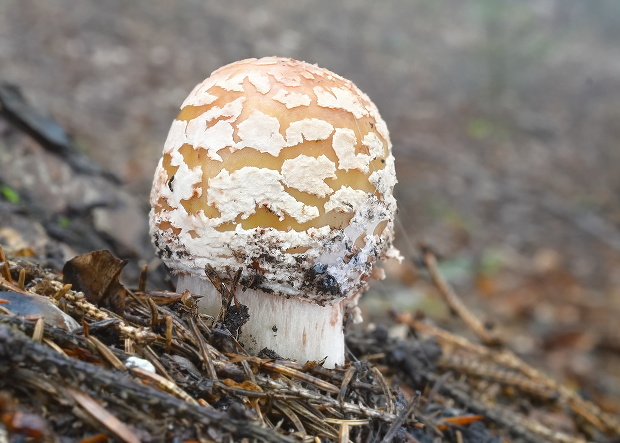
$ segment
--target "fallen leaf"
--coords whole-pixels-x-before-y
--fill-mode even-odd
[[[99,250],[77,256],[67,262],[63,268],[63,283],[72,285],[72,289],[83,293],[90,302],[98,306],[106,308],[120,314],[124,312],[127,290],[119,281],[120,273],[128,261],[117,259],[109,250]]]

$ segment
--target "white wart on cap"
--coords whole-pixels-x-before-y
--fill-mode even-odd
[[[367,285],[375,262],[399,254],[391,245],[396,204],[392,191],[396,181],[388,131],[374,104],[353,83],[329,71],[307,63],[283,58],[246,59],[220,68],[190,92],[171,128],[156,172],[151,195],[150,232],[161,259],[179,276],[177,291],[188,289],[203,298],[199,306],[204,312],[215,316],[221,307],[220,294],[205,277],[205,265],[220,271],[242,269],[241,283],[247,287],[236,294],[237,300],[249,307],[250,319],[242,328],[240,340],[251,354],[266,348],[299,361],[326,359],[326,367],[344,363],[343,325],[347,314],[355,311],[357,299]]]

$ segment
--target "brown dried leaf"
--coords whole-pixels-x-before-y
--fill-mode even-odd
[[[99,250],[77,256],[66,263],[63,269],[63,283],[72,284],[72,290],[83,292],[88,301],[98,306],[108,308],[117,313],[124,313],[127,290],[119,281],[119,276],[127,261],[115,258],[109,250]]]

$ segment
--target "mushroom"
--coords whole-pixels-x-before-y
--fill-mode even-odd
[[[215,316],[223,305],[220,290],[211,284],[205,273],[206,267],[226,277],[241,268],[240,284],[234,295],[237,302],[248,306],[250,318],[241,328],[239,340],[252,355],[266,348],[284,357],[300,361],[323,361],[326,368],[345,364],[344,325],[348,319],[361,321],[357,301],[373,274],[373,265],[384,258],[400,256],[392,244],[396,203],[392,193],[396,180],[388,130],[373,102],[350,81],[317,66],[287,58],[269,57],[239,61],[218,69],[190,92],[169,132],[155,176],[151,194],[150,233],[158,254],[172,272],[178,275],[177,289],[201,296],[198,305],[200,312]]]

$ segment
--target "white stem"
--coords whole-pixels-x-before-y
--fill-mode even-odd
[[[344,333],[343,329],[345,302],[340,301],[330,305],[320,306],[316,303],[278,296],[255,290],[247,289],[243,291],[239,289],[236,295],[237,300],[248,307],[250,315],[248,322],[242,326],[239,340],[251,355],[255,355],[264,348],[271,349],[283,357],[295,360],[303,364],[307,361],[319,361],[326,357],[325,367],[332,368],[336,365],[344,365]],[[199,310],[203,313],[214,316],[218,314],[221,306],[221,297],[210,281],[189,275],[180,275],[177,284],[177,292],[188,290],[194,295],[203,296],[198,302]]]

